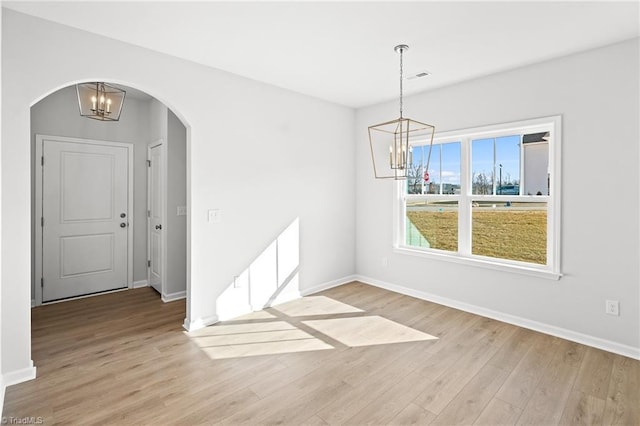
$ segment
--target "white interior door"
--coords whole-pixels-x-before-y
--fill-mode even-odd
[[[148,239],[148,251],[149,255],[148,268],[148,284],[162,295],[163,269],[163,217],[164,187],[163,183],[164,169],[164,145],[157,143],[148,148]]]
[[[127,147],[73,142],[58,140],[44,140],[43,144],[42,193],[42,302],[50,301],[128,287],[129,195],[129,151]]]

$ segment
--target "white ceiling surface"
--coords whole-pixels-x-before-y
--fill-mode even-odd
[[[392,47],[404,42],[411,47],[405,55],[405,76],[427,69],[432,75],[405,82],[405,93],[410,94],[640,36],[639,2],[627,2],[297,2],[3,2],[4,7],[161,52],[336,103],[356,108],[398,98],[399,57]]]

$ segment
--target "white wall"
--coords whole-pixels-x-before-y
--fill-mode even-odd
[[[414,96],[405,99],[405,114],[412,118],[434,124],[437,132],[560,114],[563,120],[562,243],[562,280],[555,281],[399,254],[392,252],[392,182],[374,180],[366,131],[367,126],[397,116],[397,102],[357,110],[356,128],[357,200],[356,224],[357,274],[379,284],[400,286],[403,291],[486,312],[493,312],[496,316],[540,327],[546,330],[640,357],[639,230],[638,160],[639,156],[639,46],[638,39],[462,83]],[[605,315],[605,299],[620,300],[620,317]],[[388,267],[382,267],[382,257],[388,257]]]
[[[32,156],[35,156],[35,135],[40,134],[72,137],[128,143],[134,144],[134,205],[132,211],[134,254],[134,281],[146,280],[147,267],[146,227],[146,169],[146,155],[147,145],[150,140],[150,101],[144,101],[127,96],[119,122],[103,122],[79,116],[75,86],[70,86],[51,94],[34,105],[31,109],[31,130]],[[35,253],[35,229],[32,228],[32,253]],[[32,166],[31,180],[34,186],[35,170]],[[35,206],[35,199],[32,197],[32,210]],[[40,164],[33,159],[31,165]],[[34,290],[32,282],[32,298],[34,298]]]
[[[187,127],[187,148],[189,199],[190,251],[187,326],[211,321],[216,318],[215,302],[235,276],[246,269],[293,220],[299,219],[300,235],[299,287],[304,290],[354,274],[354,153],[353,144],[354,112],[350,109],[256,82],[223,72],[4,9],[2,26],[2,204],[12,206],[2,211],[2,319],[1,324],[3,373],[30,369],[30,177],[29,116],[30,106],[49,93],[77,81],[111,81],[137,88],[150,94],[172,109]],[[207,223],[207,209],[221,208],[222,220],[219,224]],[[85,52],[101,52],[88,61]]]
[[[186,291],[186,245],[187,241],[186,216],[177,216],[177,207],[187,205],[186,192],[187,185],[186,180],[187,173],[186,166],[186,128],[172,112],[168,110],[167,153],[167,215],[166,219],[167,241],[166,245],[168,266],[165,286],[166,296],[170,298],[179,296]]]
[[[167,130],[168,126],[167,121],[168,108],[163,103],[153,99],[150,106],[150,119],[149,124],[150,140],[147,142],[155,142],[159,140],[166,142],[167,138]],[[145,159],[147,154],[145,152]]]

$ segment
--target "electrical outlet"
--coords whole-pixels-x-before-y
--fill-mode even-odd
[[[610,315],[619,316],[619,301],[607,300],[606,299],[606,303],[605,312]]]

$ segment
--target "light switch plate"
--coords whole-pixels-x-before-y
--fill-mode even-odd
[[[221,216],[220,209],[212,209],[208,210],[208,222],[213,223],[220,223],[221,219]]]

